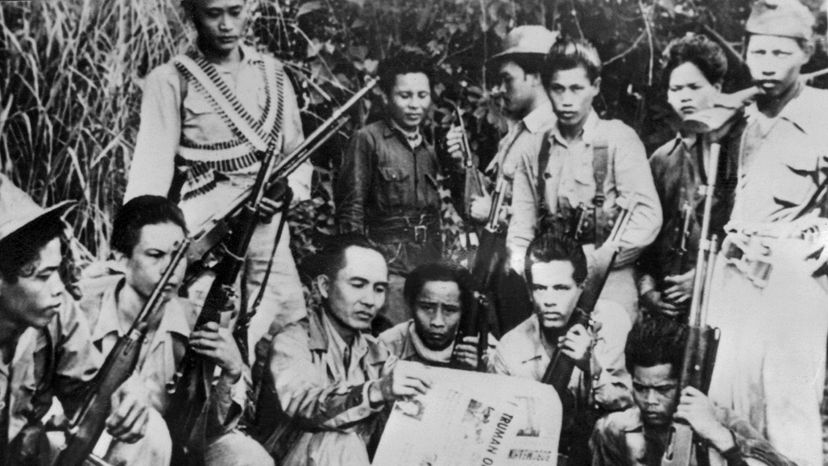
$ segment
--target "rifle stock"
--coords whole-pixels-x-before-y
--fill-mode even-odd
[[[111,398],[113,394],[134,371],[147,330],[147,321],[157,310],[162,303],[165,287],[172,277],[176,269],[185,256],[190,241],[186,238],[174,252],[171,260],[144,306],[126,334],[120,338],[108,356],[93,382],[93,387],[82,406],[75,415],[70,423],[70,430],[66,449],[62,451],[55,463],[59,466],[75,466],[83,464],[88,458],[105,427],[105,422],[111,411]]]

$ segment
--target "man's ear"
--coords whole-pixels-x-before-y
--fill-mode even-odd
[[[330,298],[329,297],[330,287],[330,279],[327,274],[320,274],[314,280],[321,296],[326,299]]]
[[[719,92],[723,91],[722,90],[722,82],[720,81],[718,82],[713,84],[713,87]]]
[[[597,92],[600,92],[601,84],[602,82],[601,77],[597,77],[593,82],[592,84],[594,88],[595,88]]]

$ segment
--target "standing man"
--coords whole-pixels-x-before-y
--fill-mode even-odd
[[[551,360],[559,352],[575,361],[576,367],[568,388],[579,408],[573,418],[566,420],[563,435],[571,440],[570,464],[588,464],[587,439],[597,416],[605,412],[626,409],[631,403],[630,378],[625,368],[623,351],[625,340],[631,324],[623,308],[611,301],[599,300],[591,316],[596,323],[591,330],[579,324],[568,328],[568,324],[582,291],[587,275],[587,259],[580,245],[559,235],[547,233],[533,239],[527,250],[525,274],[534,306],[534,315],[503,336],[492,358],[491,367],[492,372],[541,381]]]
[[[23,449],[15,443],[24,428],[37,425],[53,403],[53,397],[57,397],[67,417],[71,417],[82,404],[102,361],[91,342],[88,324],[76,304],[67,294],[59,272],[62,260],[61,242],[64,226],[61,217],[69,203],[62,203],[45,210],[38,206],[6,177],[0,174],[0,397],[0,463],[6,464]],[[145,433],[165,429],[160,417],[151,415],[145,390],[136,378],[130,378],[113,393],[112,411],[106,423],[107,430],[115,439],[106,450],[104,459],[110,464],[159,465],[170,464],[170,440]],[[51,447],[39,446],[34,453],[48,463],[54,462],[63,441],[50,437]]]
[[[288,154],[304,139],[294,91],[281,63],[242,44],[246,29],[250,3],[245,0],[183,0],[182,5],[198,34],[196,47],[152,71],[146,81],[141,112],[141,122],[124,201],[143,194],[162,195],[181,200],[180,205],[191,228],[199,231],[214,213],[254,182],[264,151],[276,150]],[[242,275],[241,302],[246,307],[262,293],[262,301],[250,323],[248,335],[249,360],[253,361],[253,348],[262,337],[304,316],[306,312],[301,285],[289,247],[289,234],[286,230],[274,245],[279,221],[275,202],[265,199],[264,212],[249,247]],[[288,178],[297,200],[308,197],[312,166],[306,162]],[[267,272],[272,261],[275,265]]]
[[[353,135],[335,183],[336,218],[340,233],[358,232],[364,234],[381,246],[389,260],[390,275],[387,305],[381,318],[394,326],[408,318],[402,293],[405,275],[419,264],[438,261],[441,257],[442,244],[440,226],[441,201],[438,190],[439,163],[433,147],[423,136],[421,128],[431,103],[430,66],[424,56],[416,52],[403,51],[381,63],[379,67],[379,85],[385,96],[386,117],[361,129]]]
[[[809,61],[813,48],[813,17],[808,9],[796,0],[763,0],[756,3],[746,24],[747,38],[746,60],[755,83],[763,92],[747,110],[747,122],[738,159],[738,183],[726,237],[714,273],[709,322],[721,330],[721,343],[709,393],[712,400],[745,418],[781,452],[802,466],[814,466],[823,464],[820,412],[825,366],[825,344],[828,333],[828,278],[819,269],[825,265],[825,246],[828,242],[828,220],[817,217],[827,201],[813,198],[820,184],[825,182],[828,166],[828,92],[806,86],[800,78],[800,68]]]
[[[698,189],[708,183],[707,175],[709,168],[704,145],[711,143],[704,136],[679,132],[673,140],[658,148],[650,159],[650,163],[664,218],[663,225],[655,241],[642,254],[638,263],[638,286],[643,309],[649,312],[683,317],[689,308],[692,290],[702,217],[703,195]],[[666,63],[663,73],[668,83],[667,95],[670,105],[682,121],[698,112],[712,107],[727,70],[727,59],[721,48],[702,34],[677,39],[670,43],[665,53]],[[741,133],[738,128],[732,128],[719,142],[722,146],[719,162],[710,231],[720,239],[724,237],[723,228],[729,219],[736,179],[736,154]]]
[[[276,429],[283,434],[266,442],[280,464],[302,466],[370,465],[369,457],[381,434],[382,422],[380,412],[396,399],[425,393],[432,384],[426,366],[415,362],[397,361],[384,346],[368,333],[374,318],[384,303],[388,287],[388,271],[383,254],[371,243],[358,235],[346,235],[335,238],[323,252],[324,272],[315,279],[323,300],[321,307],[311,310],[307,318],[288,326],[273,339],[270,361],[270,372],[282,411],[289,417]]]
[[[453,359],[465,368],[473,370],[477,369],[477,336],[465,336],[462,342],[456,342],[458,329],[464,313],[470,311],[471,300],[476,299],[471,283],[471,277],[468,271],[461,267],[440,263],[432,263],[418,266],[407,276],[404,288],[404,296],[413,317],[380,334],[379,340],[386,345],[392,354],[401,360],[414,361],[433,366],[449,366]],[[494,343],[493,337],[489,336],[489,344]],[[480,312],[485,312],[481,307]]]
[[[139,355],[136,374],[149,393],[152,415],[163,416],[170,402],[166,384],[172,380],[189,344],[197,353],[213,360],[221,370],[208,402],[216,407],[209,412],[217,418],[209,420],[208,425],[219,427],[206,441],[204,459],[205,465],[272,465],[272,460],[259,444],[235,429],[239,416],[245,407],[249,373],[230,330],[212,322],[192,333],[199,312],[189,300],[175,296],[187,265],[182,261],[167,285],[163,303],[148,321],[146,343]],[[167,267],[174,253],[186,236],[186,226],[182,211],[166,197],[145,195],[134,198],[123,206],[114,219],[111,244],[124,274],[99,279],[82,287],[85,296],[80,305],[92,327],[92,341],[103,354],[108,354],[130,326],[147,301]],[[164,426],[148,435],[170,437]]]
[[[602,120],[591,106],[600,89],[601,61],[595,48],[584,40],[574,41],[558,41],[550,51],[543,72],[543,83],[551,99],[557,119],[537,157],[524,157],[515,177],[511,219],[507,239],[512,268],[522,271],[526,247],[537,234],[547,231],[573,235],[569,228],[579,215],[578,208],[586,212],[587,221],[578,240],[584,244],[591,263],[605,263],[618,245],[602,247],[621,208],[635,206],[628,228],[619,241],[623,247],[607,280],[602,297],[620,303],[628,313],[632,324],[637,315],[637,291],[633,274],[633,264],[642,249],[654,240],[661,224],[661,211],[643,145],[633,130],[618,120]]]
[[[679,380],[687,337],[687,327],[674,321],[657,316],[636,323],[629,333],[625,349],[626,365],[632,377],[634,406],[626,411],[612,413],[598,421],[592,437],[593,466],[660,466],[672,430],[671,425],[676,421],[687,422],[699,438],[703,439],[711,454],[709,464],[692,458],[690,465],[703,464],[741,466],[760,464],[770,466],[794,466],[792,462],[781,455],[745,420],[735,416],[728,410],[715,406],[702,392],[692,387],[685,388],[678,399]]]
[[[512,186],[517,168],[523,158],[535,159],[547,132],[556,123],[551,103],[542,82],[541,73],[547,53],[558,35],[537,24],[515,27],[506,37],[505,50],[490,59],[490,65],[498,69],[499,83],[495,89],[502,97],[506,113],[511,119],[508,133],[502,138],[498,146],[498,151],[485,170],[485,176],[497,185],[501,184],[503,201],[500,212],[495,212],[495,218],[499,219],[501,229],[505,232],[509,224]],[[501,327],[504,333],[529,316],[530,304],[524,290],[525,284],[515,275],[500,275],[495,277],[495,295]],[[483,196],[465,200],[470,206],[471,221],[479,225],[487,221],[493,206],[492,194],[485,192]],[[462,144],[462,129],[455,125],[447,135],[447,148],[458,163],[463,163]]]

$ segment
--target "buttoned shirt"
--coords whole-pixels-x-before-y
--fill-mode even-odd
[[[790,220],[815,192],[819,183],[825,179],[825,174],[821,173],[828,165],[828,95],[828,91],[802,85],[801,93],[785,105],[777,117],[770,119],[761,114],[755,104],[747,108],[747,125],[743,134],[739,158],[738,181],[731,220],[746,223],[758,223]]]
[[[173,379],[180,361],[185,355],[189,337],[198,317],[199,311],[189,300],[173,297],[163,303],[156,312],[163,314],[155,329],[149,329],[139,354],[135,373],[147,389],[152,406],[163,415],[166,411],[170,399],[165,385]],[[122,325],[119,313],[123,312],[119,303],[119,294],[126,284],[123,275],[117,274],[80,283],[85,295],[80,305],[92,328],[92,341],[103,355],[108,355],[117,343],[130,330]],[[220,426],[235,421],[245,405],[249,375],[245,374],[227,393],[223,393],[214,398],[219,402]],[[228,419],[227,414],[232,403],[236,403],[235,415]]]
[[[636,406],[625,411],[612,413],[598,420],[590,442],[593,455],[592,466],[660,466],[665,447],[657,435],[646,428],[642,422],[640,410]],[[791,466],[795,464],[776,451],[767,440],[746,421],[735,416],[729,411],[718,406],[715,413],[717,420],[731,431],[737,449],[742,457],[757,460],[768,466]],[[710,464],[723,466],[724,462],[720,456],[711,454]],[[689,463],[694,466],[699,464],[694,454]]]
[[[401,323],[385,331],[379,335],[379,341],[387,347],[391,353],[400,360],[420,362],[427,365],[440,366],[447,366],[451,361],[451,357],[454,346],[454,341],[446,348],[442,350],[432,350],[427,347],[417,334],[415,325],[413,319]]]
[[[167,196],[175,171],[177,151],[183,140],[194,146],[219,146],[235,139],[235,134],[211,104],[208,97],[189,83],[178,71],[173,63],[169,62],[153,70],[146,78],[141,107],[141,120],[124,197],[126,201],[139,195],[150,194]],[[259,120],[269,103],[265,92],[266,80],[261,64],[266,60],[275,61],[249,47],[241,47],[242,58],[237,67],[214,65],[220,76],[247,112],[255,119]],[[182,205],[190,227],[195,228],[231,198],[233,194],[252,184],[260,166],[258,162],[239,173],[224,173],[216,190],[217,194],[202,203],[195,203],[191,206]],[[283,105],[282,142],[280,149],[285,155],[294,150],[303,140],[302,126],[294,89],[285,78]],[[308,199],[313,166],[307,161],[288,178],[296,200]],[[276,62],[275,67],[282,68],[281,64]]]
[[[364,448],[378,431],[379,415],[385,405],[371,407],[367,394],[369,383],[378,379],[389,371],[396,360],[375,338],[367,334],[358,333],[350,344],[346,343],[330,322],[325,310],[318,309],[309,313],[309,317],[287,326],[271,342],[270,369],[281,408],[296,423],[291,429],[300,429],[301,435],[287,456],[294,459],[301,458],[296,464],[306,464],[312,455],[350,457],[347,452],[330,452],[310,451],[309,445],[328,444],[331,449],[352,448],[354,435],[361,439],[360,448]],[[324,440],[327,431],[333,434],[327,437],[334,442]]]
[[[352,136],[335,184],[336,218],[340,232],[363,232],[391,217],[417,217],[422,214],[439,215],[441,202],[438,190],[438,177],[440,166],[433,147],[425,141],[413,149],[407,142],[404,135],[385,120],[380,120],[360,129]]]
[[[550,144],[549,160],[543,175],[545,180],[543,193],[538,193],[538,179],[539,163],[537,154],[522,157],[520,167],[516,173],[513,190],[512,213],[507,240],[513,268],[522,273],[526,248],[534,237],[540,220],[537,215],[542,195],[552,215],[564,206],[578,207],[581,203],[592,207],[596,191],[593,163],[593,145],[602,140],[608,143],[607,175],[601,190],[605,198],[603,208],[612,219],[617,215],[620,207],[628,207],[632,197],[638,202],[625,234],[620,238],[622,249],[616,260],[616,269],[630,264],[637,258],[643,248],[655,239],[662,222],[661,210],[643,145],[633,130],[617,120],[601,120],[593,110],[588,116],[581,135],[571,142],[565,141],[556,124],[548,133]]]
[[[699,189],[707,183],[708,163],[701,164],[702,142],[693,136],[686,137],[678,136],[660,147],[651,156],[650,164],[663,215],[663,225],[656,239],[644,252],[639,259],[639,270],[655,282],[647,287],[658,287],[666,275],[683,273],[695,266],[698,248],[700,230],[703,214],[704,195]],[[711,213],[710,232],[720,239],[724,239],[724,226],[729,219],[733,203],[733,193],[736,182],[736,155],[740,132],[734,129],[721,143],[716,185]],[[675,261],[684,231],[684,207],[689,205],[690,217],[685,244],[687,250],[684,260],[685,266],[670,272],[668,263]]]
[[[630,376],[625,367],[624,350],[627,334],[632,327],[624,308],[608,300],[599,300],[592,315],[597,324],[594,330],[595,334],[590,366],[589,382],[585,381],[583,372],[576,367],[568,388],[585,404],[597,403],[603,409],[612,410],[624,409],[632,403]],[[490,372],[509,375],[541,381],[551,359],[541,339],[540,325],[537,315],[533,316],[502,336],[490,364]],[[591,385],[591,393],[587,390]]]
[[[17,341],[10,364],[0,364],[0,418],[8,403],[9,411],[9,441],[14,439],[30,418],[38,419],[47,413],[55,395],[61,403],[66,414],[70,417],[84,400],[88,383],[92,381],[101,364],[100,356],[91,343],[89,327],[76,303],[68,298],[55,316],[44,329],[30,327],[23,332]]]

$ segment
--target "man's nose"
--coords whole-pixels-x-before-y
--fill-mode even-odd
[[[431,321],[431,325],[434,327],[444,327],[445,325],[445,320],[442,312],[438,311],[435,315],[433,319]]]
[[[647,392],[646,401],[650,404],[655,404],[657,401],[657,395],[655,390],[649,389],[651,390],[647,390]]]
[[[226,31],[230,29],[230,20],[228,15],[222,15],[220,20],[219,25],[220,30]]]

